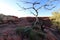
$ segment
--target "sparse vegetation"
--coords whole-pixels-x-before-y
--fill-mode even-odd
[[[53,27],[55,27],[56,28],[57,26],[59,30],[60,28],[60,12],[55,12],[51,13],[53,14],[50,18],[51,21],[53,25]]]
[[[24,36],[22,38],[24,39],[25,36],[28,40],[39,40],[42,39],[40,38],[45,39],[46,35],[43,31],[39,30],[39,28],[35,28],[34,26],[34,28],[28,27],[23,27],[21,28],[22,27],[16,29],[16,34]]]

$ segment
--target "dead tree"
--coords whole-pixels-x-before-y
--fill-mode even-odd
[[[34,14],[32,11],[30,11],[36,17],[36,21],[35,20],[34,27],[38,21],[39,22],[38,15],[40,15],[38,14],[39,12],[38,10],[40,10],[41,8],[44,8],[50,10],[52,9],[55,8],[55,5],[54,4],[51,4],[53,2],[57,1],[57,0],[49,0],[46,3],[44,3],[44,5],[42,5],[40,4],[40,2],[37,2],[38,0],[34,2],[20,1],[26,3],[26,4],[32,4],[32,7],[28,7],[28,8],[22,7],[19,5],[19,3],[17,3],[18,6],[24,10],[29,10],[29,9],[33,9],[35,12]],[[36,5],[41,5],[39,8],[36,9],[36,7],[35,7]],[[48,7],[51,6],[51,8]],[[43,1],[41,0],[41,1]],[[36,14],[35,13],[36,13]]]

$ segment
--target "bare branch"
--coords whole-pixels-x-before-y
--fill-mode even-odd
[[[38,2],[33,2],[35,3],[24,1],[20,1],[25,3],[34,4],[34,5],[37,4],[41,4]]]
[[[25,8],[23,7],[25,10],[30,9],[33,7]]]
[[[36,12],[36,16],[38,16],[38,9],[37,11],[33,5],[34,12],[35,11]]]
[[[46,9],[51,10],[57,6],[55,6],[51,7],[53,8],[48,8],[45,6],[43,7]]]
[[[25,3],[34,4],[32,2],[20,1]]]
[[[42,8],[43,6],[43,5],[37,9],[38,10]]]
[[[34,2],[33,5],[40,4],[40,2]]]
[[[51,10],[57,6],[53,6],[53,4],[51,4],[53,1],[57,1],[57,0],[48,0],[48,2],[47,1],[45,5],[41,6],[44,7],[45,9]],[[46,8],[48,7],[51,6],[51,8]],[[52,7],[53,6],[53,7]]]
[[[18,6],[24,10],[31,9],[33,7],[26,8],[22,7],[17,3],[16,3]]]
[[[46,6],[50,6],[51,3],[56,1],[58,0],[49,0],[43,5]]]
[[[59,0],[47,0],[51,3],[54,1],[54,2]]]
[[[49,6],[52,1],[48,0],[47,3],[41,6],[36,10],[38,10],[45,6]]]
[[[35,14],[31,11],[30,10],[31,14],[33,14],[35,16],[37,15]]]
[[[18,3],[16,3],[19,7],[25,10],[25,8],[20,6]]]

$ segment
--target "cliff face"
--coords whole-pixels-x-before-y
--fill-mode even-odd
[[[51,23],[49,17],[38,17],[39,19],[39,23],[42,22],[43,24],[44,25],[48,27],[52,26],[51,25]],[[23,17],[25,18],[20,18],[21,22],[22,21],[27,25],[28,24],[32,25],[30,24],[36,21],[36,18],[34,17]],[[21,19],[22,19],[23,20],[21,20]]]
[[[10,17],[4,17],[2,21],[0,21],[0,24],[10,24],[8,23],[12,24],[16,24],[22,26],[30,26],[34,21],[35,23],[36,18],[35,20],[35,17],[24,17],[20,18],[12,16],[8,16]],[[50,27],[48,26],[52,26],[51,25],[49,17],[38,17],[39,19],[39,23],[42,22],[43,22],[44,25]]]

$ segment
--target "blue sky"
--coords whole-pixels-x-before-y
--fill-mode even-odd
[[[23,7],[30,7],[31,5],[20,2],[19,2],[20,0],[4,0],[0,0],[0,15],[1,13],[7,15],[12,15],[20,17],[32,16],[34,15],[30,13],[29,10],[24,11],[20,11],[18,10],[23,10],[15,3],[18,3]],[[49,10],[42,8],[39,10],[39,16],[51,16],[53,14],[51,13],[60,9],[60,0],[57,2],[53,2],[54,6],[55,4],[56,6],[54,9],[50,10]],[[42,0],[43,1],[40,0],[37,1],[40,2],[41,1],[41,5],[43,5],[44,5],[45,2],[47,2],[47,0]],[[22,0],[20,1],[26,1],[33,2],[38,0]],[[40,5],[38,6],[36,4],[36,8],[37,7],[39,7]],[[33,9],[32,11],[34,12]]]

